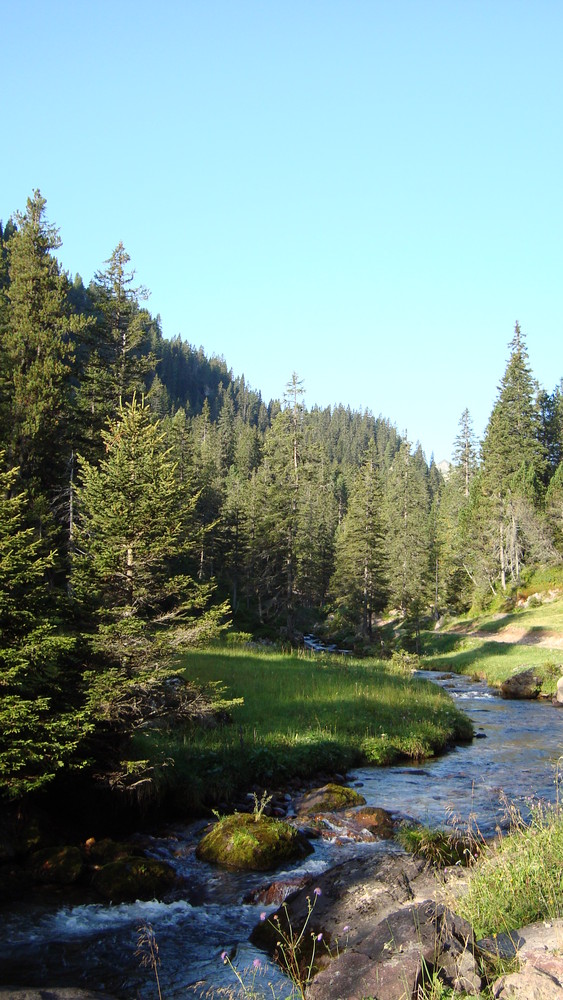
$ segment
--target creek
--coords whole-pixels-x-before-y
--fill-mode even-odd
[[[247,940],[265,905],[243,902],[252,889],[288,875],[316,874],[356,853],[398,850],[390,841],[348,842],[336,823],[334,839],[314,841],[315,852],[305,860],[273,875],[223,872],[197,860],[194,852],[203,824],[176,826],[134,839],[154,856],[170,862],[184,880],[184,888],[159,901],[114,905],[87,902],[67,890],[59,896],[50,890],[0,911],[0,985],[15,987],[79,987],[106,993],[121,1000],[151,1000],[158,996],[154,975],[136,954],[140,928],[149,924],[153,928],[160,958],[159,975],[163,998],[225,996],[221,990],[237,984],[230,968],[221,961],[225,950],[239,969],[260,965],[254,989],[265,996],[288,996],[289,990],[280,973]],[[368,803],[433,826],[476,824],[483,835],[490,836],[505,820],[504,797],[526,812],[532,799],[556,801],[559,781],[558,761],[563,752],[563,711],[546,702],[504,701],[485,685],[464,676],[422,675],[443,685],[472,720],[478,738],[422,765],[359,769],[347,779],[363,793]]]

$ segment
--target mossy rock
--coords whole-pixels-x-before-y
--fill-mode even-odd
[[[273,869],[281,863],[305,856],[312,852],[312,847],[302,833],[286,822],[270,817],[236,813],[222,818],[201,840],[196,850],[196,856],[201,860],[211,862],[230,869],[264,871]]]
[[[34,852],[29,859],[29,866],[34,880],[40,882],[67,885],[75,883],[81,875],[83,867],[82,857],[79,848],[72,846],[47,848]]]
[[[108,863],[93,874],[92,885],[96,892],[105,899],[115,903],[134,901],[138,899],[148,900],[161,897],[175,882],[175,873],[171,866],[163,862],[148,858],[130,857]]]
[[[309,817],[321,813],[342,811],[349,808],[366,804],[366,800],[361,794],[347,786],[330,783],[320,788],[306,793],[297,804],[298,814]]]

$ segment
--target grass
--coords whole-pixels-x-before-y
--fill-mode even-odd
[[[456,910],[470,922],[477,938],[509,932],[539,920],[552,920],[563,916],[563,870],[560,863],[563,853],[563,814],[558,806],[538,806],[533,809],[531,822],[526,825],[514,811],[511,832],[485,847],[470,876],[467,892],[455,904]]]
[[[167,770],[177,793],[185,796],[185,806],[226,802],[257,785],[270,789],[279,788],[292,781],[311,778],[320,772],[331,775],[365,763],[387,764],[400,759],[423,759],[442,751],[449,743],[472,738],[472,723],[456,708],[447,693],[425,680],[413,680],[409,675],[380,661],[312,655],[294,654],[218,646],[190,654],[185,663],[187,676],[204,686],[220,681],[228,697],[245,699],[232,710],[232,721],[221,726],[140,735],[136,737],[136,756],[172,760],[175,766]]]
[[[493,686],[498,686],[515,672],[532,667],[543,679],[541,695],[551,697],[555,692],[558,678],[563,675],[563,648],[537,645],[540,639],[549,639],[553,634],[563,636],[563,598],[560,596],[553,600],[526,608],[517,608],[500,615],[484,614],[478,617],[464,617],[448,623],[444,630],[423,632],[421,643],[422,666],[427,669],[456,672],[486,679]],[[524,630],[525,642],[494,642],[494,636],[511,627]]]

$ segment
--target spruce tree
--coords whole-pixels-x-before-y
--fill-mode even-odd
[[[194,503],[177,477],[159,422],[152,419],[148,405],[134,400],[122,406],[103,434],[105,457],[97,467],[79,458],[79,484],[77,488],[77,533],[73,575],[74,594],[92,623],[91,647],[99,657],[100,669],[90,675],[90,704],[94,713],[113,719],[130,716],[135,698],[143,685],[161,684],[172,670],[175,656],[219,633],[226,607],[210,607],[213,586],[200,586],[185,570],[185,560],[193,543],[190,533]]]
[[[479,517],[485,516],[488,523],[487,533],[497,554],[496,560],[501,587],[505,591],[508,577],[515,581],[519,579],[522,562],[526,555],[526,538],[522,526],[522,509],[530,525],[534,518],[534,508],[541,502],[541,484],[545,476],[545,452],[542,444],[538,409],[536,405],[537,385],[532,376],[524,337],[517,322],[513,338],[509,345],[510,356],[486,430],[482,446],[481,506]]]
[[[6,445],[10,463],[19,468],[20,476],[31,490],[39,517],[44,518],[48,507],[54,503],[63,483],[70,450],[70,398],[73,350],[71,333],[76,324],[70,317],[66,295],[67,283],[52,252],[61,244],[57,229],[45,219],[45,200],[37,189],[27,203],[26,213],[17,217],[17,230],[9,241],[8,325],[4,336],[8,368],[7,381],[10,403],[10,429]]]
[[[335,570],[330,585],[335,605],[344,619],[354,625],[366,637],[372,636],[374,614],[385,606],[388,593],[387,570],[384,541],[384,530],[382,491],[372,449],[354,479],[350,494],[347,512],[337,531],[335,547]]]
[[[17,491],[18,470],[3,468],[4,454],[0,455],[0,795],[16,799],[46,784],[74,756],[77,746],[88,730],[77,696],[76,679],[69,672],[68,658],[75,640],[61,632],[56,609],[47,597],[46,574],[53,567],[54,553],[46,554],[33,528],[27,527],[27,503],[24,493]]]

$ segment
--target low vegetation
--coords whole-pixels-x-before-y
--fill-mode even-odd
[[[470,922],[477,938],[514,930],[539,920],[551,920],[563,916],[563,873],[561,867],[563,852],[563,814],[558,806],[550,807],[539,805],[533,809],[530,822],[524,823],[519,814],[513,811],[511,832],[485,847],[481,857],[471,873],[467,892],[456,904],[457,911]]]
[[[185,666],[191,677],[204,687],[220,680],[230,698],[244,700],[232,709],[230,720],[216,726],[136,734],[133,748],[139,758],[175,762],[161,771],[161,781],[173,787],[185,806],[227,803],[256,784],[269,789],[318,775],[339,773],[363,763],[387,764],[400,759],[422,759],[438,753],[449,744],[472,738],[472,723],[454,705],[447,693],[425,680],[416,680],[391,664],[375,660],[286,653],[256,649],[237,649],[219,645],[188,655]]]

